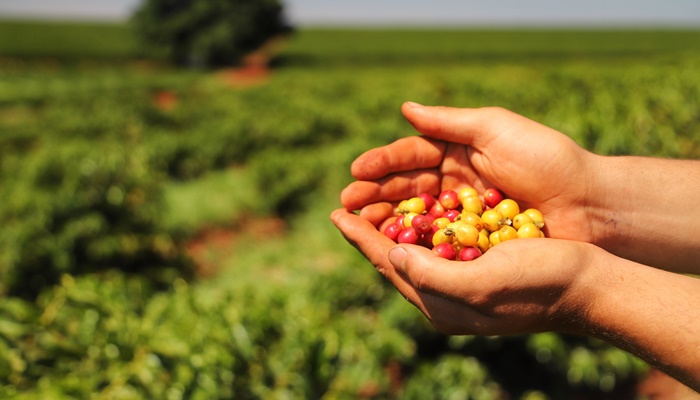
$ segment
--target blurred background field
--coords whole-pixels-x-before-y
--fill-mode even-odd
[[[349,164],[362,151],[414,133],[398,112],[402,102],[409,100],[427,104],[473,107],[497,105],[508,108],[562,131],[587,148],[598,153],[700,158],[700,29],[553,29],[301,28],[254,54],[245,65],[217,70],[173,67],[159,56],[141,50],[127,25],[116,23],[0,20],[0,324],[0,397],[24,399],[48,398],[192,399],[237,398],[574,399],[633,399],[647,368],[641,361],[604,343],[569,335],[543,334],[491,338],[449,337],[439,334],[332,228],[327,215],[339,205],[338,193],[350,181]]]

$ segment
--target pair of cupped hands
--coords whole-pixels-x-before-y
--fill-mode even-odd
[[[501,335],[550,331],[577,331],[576,317],[585,313],[586,286],[591,284],[587,273],[602,250],[593,244],[596,240],[587,210],[586,201],[594,155],[563,134],[520,115],[501,108],[468,109],[425,106],[409,102],[401,106],[402,114],[420,135],[404,137],[388,145],[367,151],[352,162],[351,173],[356,179],[341,192],[342,208],[332,212],[331,220],[349,242],[358,249],[405,298],[422,311],[439,331],[449,334]],[[397,202],[425,191],[436,195],[443,189],[458,189],[468,185],[481,192],[494,186],[525,208],[535,207],[545,214],[547,238],[514,240],[499,244],[474,261],[461,263],[440,258],[429,249],[415,245],[394,243],[380,231],[392,216]]]

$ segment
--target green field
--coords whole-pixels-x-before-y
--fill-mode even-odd
[[[63,59],[98,58],[110,59],[132,57],[138,54],[138,45],[128,26],[122,23],[77,22],[45,21],[0,20],[0,55],[16,57],[55,57]]]
[[[266,78],[247,84],[227,81],[221,71],[180,70],[140,51],[124,25],[3,21],[0,28],[0,272],[0,398],[240,399],[305,398],[499,399],[627,398],[647,367],[638,359],[600,342],[576,336],[542,334],[507,337],[447,337],[436,332],[331,226],[327,214],[339,205],[338,193],[350,181],[349,164],[362,151],[414,133],[398,112],[402,101],[469,107],[493,105],[506,107],[564,132],[585,147],[598,153],[700,158],[700,30],[537,30],[301,29],[283,43]],[[169,108],[156,101],[165,92],[176,100]],[[206,239],[195,260],[191,250]]]

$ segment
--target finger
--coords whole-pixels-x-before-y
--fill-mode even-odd
[[[484,317],[483,315],[462,302],[449,299],[436,294],[422,292],[420,297],[422,302],[422,306],[421,310],[437,330],[445,334],[456,335],[493,334],[488,329],[490,329],[489,319]]]
[[[469,296],[464,296],[464,285],[470,283],[464,279],[473,279],[471,286],[477,287],[481,284],[475,281],[480,275],[475,273],[473,278],[459,273],[461,269],[458,262],[451,262],[435,256],[430,250],[414,245],[397,245],[374,228],[369,221],[344,209],[337,209],[331,215],[331,219],[347,240],[356,247],[395,288],[402,294],[404,298],[420,310],[439,331],[448,334],[492,334],[487,323],[489,319],[479,312],[471,308],[465,299],[469,300]],[[401,261],[390,260],[390,256],[396,258],[395,251],[389,252],[393,248],[405,249],[407,253]],[[393,265],[399,266],[403,272]],[[424,276],[420,279],[421,271]]]
[[[439,331],[448,334],[460,334],[489,333],[488,317],[473,308],[470,300],[474,299],[478,306],[479,297],[471,295],[468,288],[478,286],[478,274],[470,274],[466,264],[455,261],[449,261],[439,257],[426,248],[409,245],[397,245],[390,250],[389,259],[398,274],[404,277],[407,283],[418,295],[420,302],[415,304]],[[476,289],[475,293],[482,293]]]
[[[360,211],[359,215],[363,218],[367,220],[376,227],[378,227],[389,218],[394,215],[394,204],[386,202],[382,202],[380,203],[376,203],[363,207]]]
[[[370,150],[358,157],[351,165],[351,173],[357,180],[375,180],[396,172],[433,168],[437,167],[442,160],[445,143],[428,138],[417,136],[412,136],[400,139],[388,145]]]
[[[387,258],[388,250],[395,245],[393,241],[381,233],[367,220],[345,209],[339,209],[331,212],[331,220],[349,242],[354,246],[383,274],[390,274],[393,269]]]
[[[445,155],[440,170],[442,178],[442,190],[447,189],[458,190],[467,185],[474,187],[479,191],[483,191],[484,187],[482,179],[478,172],[474,169],[469,158],[468,151],[468,147],[463,145],[455,145],[454,144],[446,146]]]
[[[391,263],[388,258],[389,249],[396,245],[394,242],[376,229],[370,222],[359,216],[344,209],[337,209],[331,213],[331,220],[343,235],[345,239],[360,251],[375,267],[383,276],[387,278],[406,299],[423,311],[424,307],[420,297],[416,290],[407,282],[406,278],[397,272]]]
[[[342,191],[340,196],[341,202],[346,209],[351,210],[358,210],[369,204],[384,202],[400,201],[417,195],[424,192],[431,193],[437,195],[440,189],[441,176],[437,170],[420,170],[394,175],[375,181],[357,181],[350,184]]]
[[[469,262],[450,261],[437,256],[429,249],[416,246],[397,245],[390,250],[389,259],[393,267],[408,278],[408,282],[415,287],[417,291],[435,295],[468,304],[480,304],[483,300],[478,296],[483,293],[485,288],[491,286],[492,278],[484,275],[483,260],[486,255]]]
[[[473,146],[480,149],[485,148],[489,142],[495,138],[497,132],[501,132],[520,122],[523,117],[504,109],[493,107],[479,108],[475,109],[446,107],[424,106],[415,103],[407,102],[402,105],[402,113],[418,132],[430,137],[450,142],[460,143]]]

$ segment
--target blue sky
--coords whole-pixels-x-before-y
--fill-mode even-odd
[[[335,0],[283,0],[289,18],[293,24],[300,26],[343,24],[348,25],[548,25],[564,26],[575,25],[608,25],[685,26],[700,27],[700,0],[532,0],[526,1],[514,0],[356,0],[351,2]],[[80,19],[100,19],[117,20],[126,18],[141,0],[0,0],[0,17],[38,16],[45,18]]]

